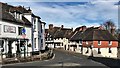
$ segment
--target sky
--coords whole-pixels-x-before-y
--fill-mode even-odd
[[[47,29],[49,24],[54,24],[54,26],[58,26],[65,25],[63,26],[69,28],[73,28],[75,29],[77,27],[81,27],[79,26],[86,25],[87,27],[96,26],[101,26],[99,25],[109,20],[113,21],[116,25],[118,28],[118,4],[117,6],[118,0],[14,0],[10,1],[6,0],[2,0],[1,2],[7,3],[14,6],[18,6],[20,5],[26,7],[26,8],[29,7],[31,8],[33,13],[36,15],[41,17],[41,21],[47,22],[46,23],[46,27]]]

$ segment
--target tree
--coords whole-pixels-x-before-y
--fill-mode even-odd
[[[114,34],[115,34],[115,31],[116,27],[114,22],[110,20],[107,21],[100,25],[102,26],[111,33]]]

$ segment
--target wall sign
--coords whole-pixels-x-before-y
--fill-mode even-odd
[[[16,27],[14,26],[4,25],[4,32],[11,33],[16,33]]]

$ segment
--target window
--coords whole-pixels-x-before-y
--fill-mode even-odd
[[[34,38],[34,46],[36,49],[36,38]]]
[[[112,45],[112,41],[109,41],[109,45]]]
[[[98,45],[101,45],[101,41],[98,41]]]
[[[20,19],[20,14],[18,12],[16,15],[17,20],[18,19]]]
[[[23,27],[18,27],[18,35],[22,35],[22,31]]]
[[[41,48],[43,45],[43,39],[41,39]]]
[[[41,43],[43,43],[43,39],[41,39]]]
[[[82,45],[82,40],[79,41],[80,45]]]
[[[89,48],[87,46],[87,50],[86,53],[90,52],[89,51]]]
[[[0,36],[1,34],[1,23],[0,25]]]
[[[88,44],[87,40],[86,43],[87,44]]]
[[[100,48],[98,48],[98,54],[101,54]]]
[[[41,26],[41,34],[43,32],[42,27],[42,23]]]
[[[109,53],[112,53],[111,48],[109,48]]]
[[[36,29],[36,19],[34,19],[34,29]]]

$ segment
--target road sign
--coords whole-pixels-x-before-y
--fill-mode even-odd
[[[22,33],[25,34],[26,32],[25,28],[22,28]]]
[[[26,32],[26,29],[24,28],[22,28],[22,37],[25,38],[26,37],[26,33],[25,35]]]

